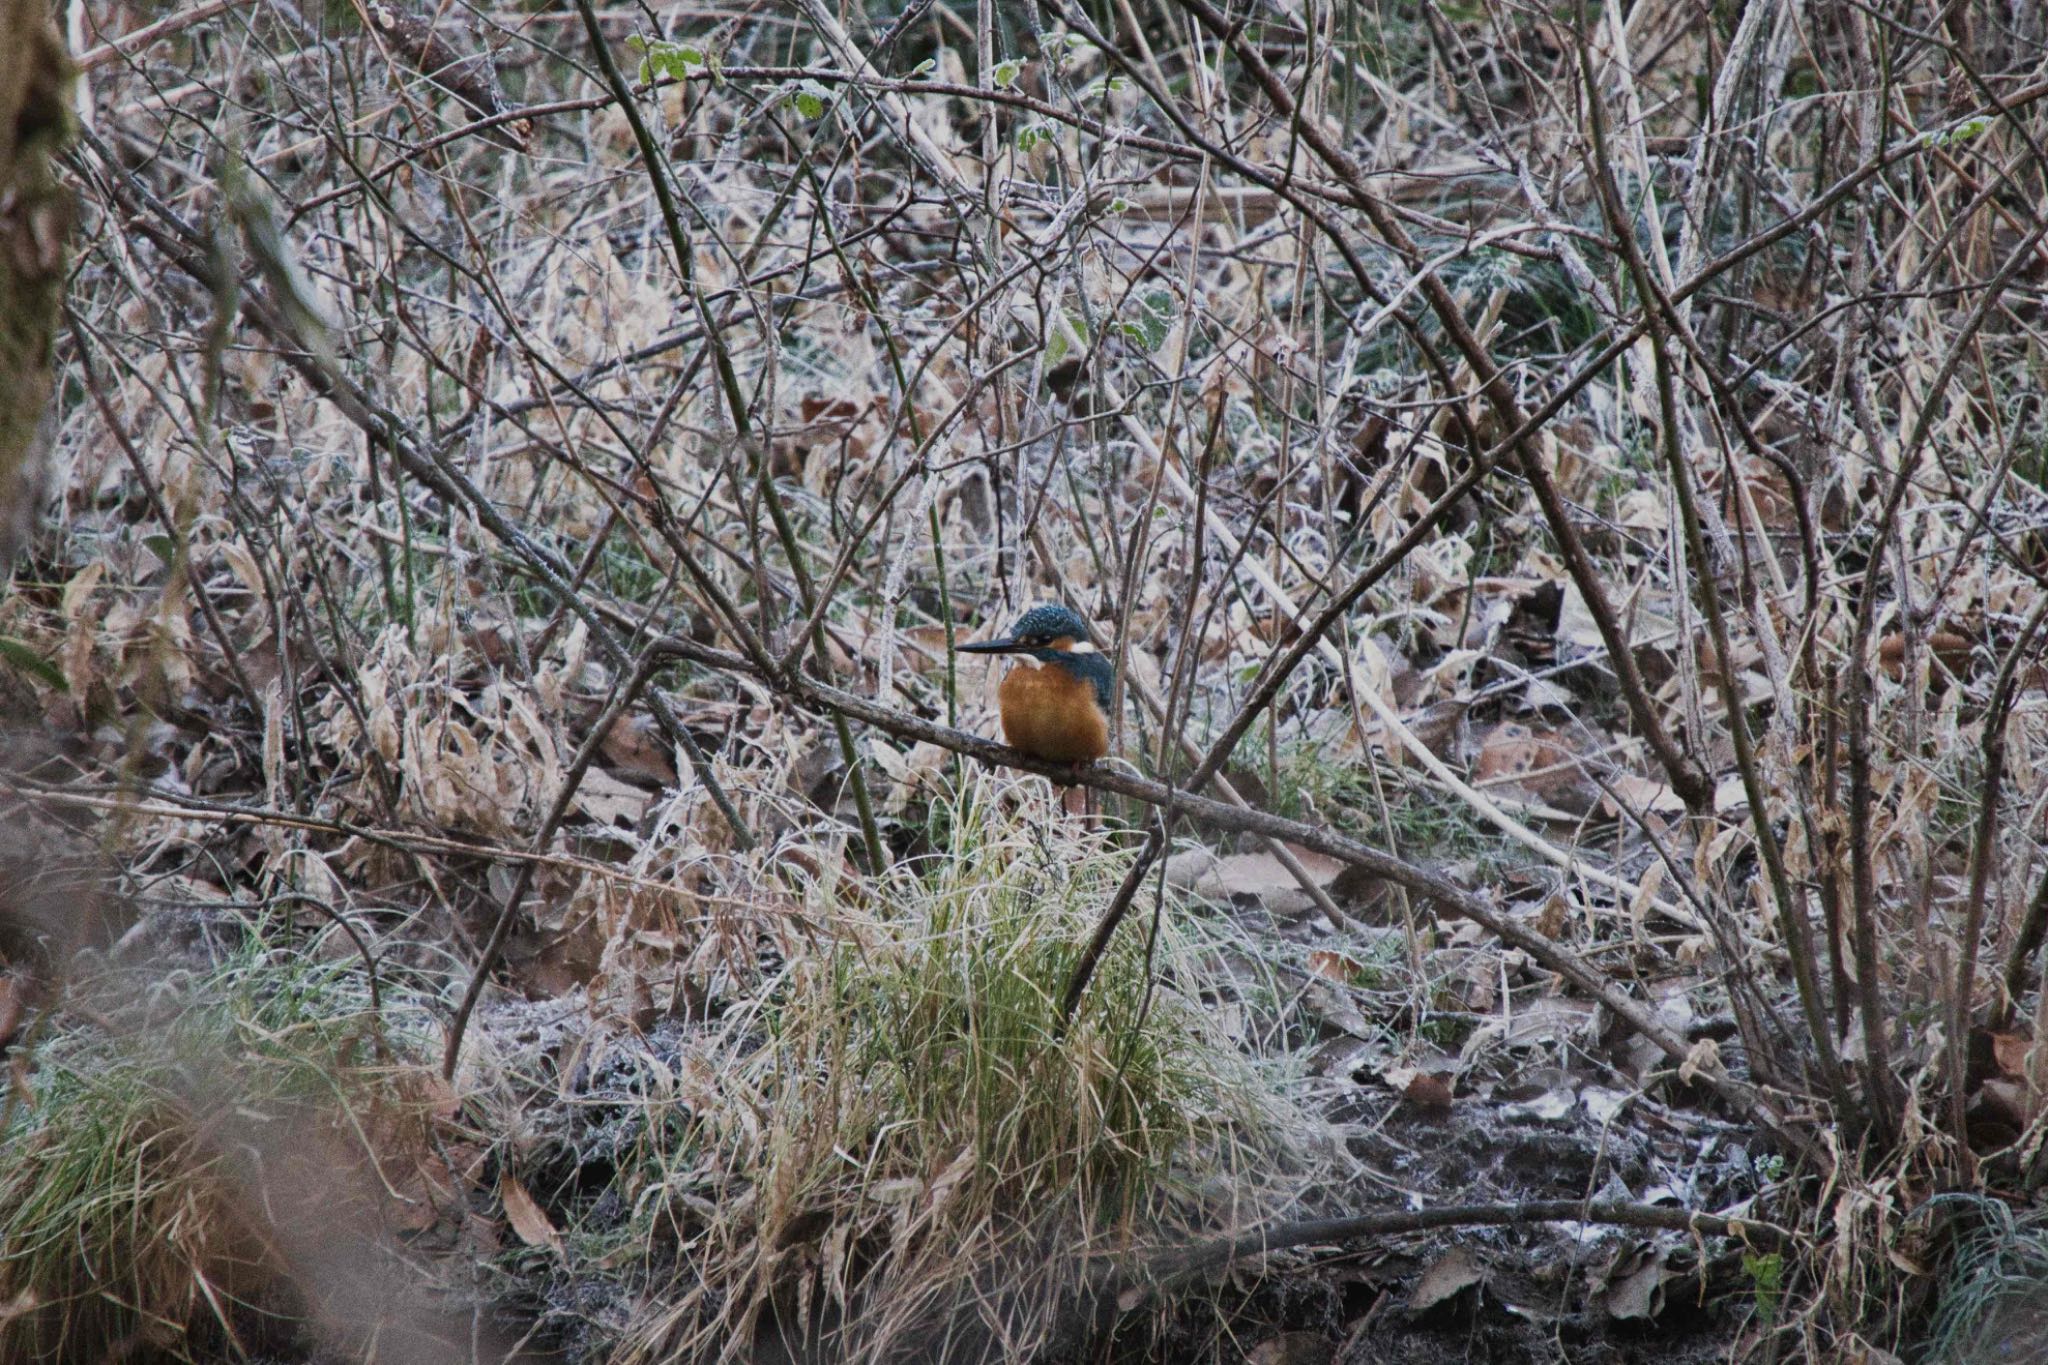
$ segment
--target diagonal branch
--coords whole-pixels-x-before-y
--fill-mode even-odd
[[[988,763],[1040,774],[1063,784],[1090,787],[1161,808],[1210,828],[1285,840],[1330,856],[1433,902],[1450,915],[1471,919],[1503,942],[1522,951],[1600,1003],[1679,1066],[1708,1083],[1736,1109],[1826,1170],[1833,1166],[1826,1153],[1790,1125],[1763,1089],[1728,1074],[1716,1059],[1704,1056],[1610,979],[1554,940],[1500,912],[1485,898],[1441,874],[1320,826],[1285,818],[1251,807],[1239,807],[1102,765],[1076,772],[1072,765],[1039,760],[988,739],[882,705],[795,671],[780,677],[765,675],[743,656],[674,636],[648,641],[648,658],[667,654],[717,671],[752,675],[786,698],[874,726],[899,738],[931,744]]]

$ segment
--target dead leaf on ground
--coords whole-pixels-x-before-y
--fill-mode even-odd
[[[1278,890],[1299,890],[1299,884],[1276,856],[1266,851],[1225,857],[1209,869],[1196,888],[1206,894],[1222,898],[1240,895],[1265,896]],[[1309,850],[1289,848],[1318,885],[1328,885],[1343,869],[1344,865],[1335,859]]]
[[[1334,1358],[1335,1344],[1324,1333],[1311,1331],[1287,1332],[1260,1342],[1245,1357],[1247,1365],[1325,1365]]]
[[[559,1233],[547,1216],[516,1176],[506,1172],[500,1176],[499,1192],[508,1220],[514,1232],[526,1246],[544,1247],[557,1257],[562,1256],[564,1250]]]
[[[1462,697],[1434,702],[1405,718],[1411,732],[1428,752],[1445,763],[1462,763],[1466,761],[1471,739],[1468,717],[1472,702]],[[1395,761],[1405,760],[1406,752],[1404,748],[1395,754]]]
[[[637,825],[650,800],[650,793],[600,770],[586,771],[577,789],[574,804],[579,811],[597,824],[631,830]]]
[[[1417,1073],[1403,1090],[1402,1100],[1417,1112],[1426,1116],[1441,1118],[1450,1114],[1454,1096],[1453,1085],[1449,1079],[1428,1073]]]
[[[1308,1056],[1306,1067],[1310,1076],[1351,1078],[1355,1076],[1364,1065],[1378,1050],[1372,1044],[1348,1035],[1340,1035],[1318,1045]]]
[[[1342,984],[1350,984],[1358,980],[1361,974],[1366,970],[1363,965],[1342,953],[1326,950],[1318,950],[1310,953],[1307,959],[1308,970],[1314,975],[1330,981]]]
[[[1535,729],[1517,722],[1504,722],[1483,736],[1473,770],[1474,784],[1496,799],[1538,807],[1538,815],[1554,811],[1567,820],[1594,810],[1604,794],[1585,772],[1589,761],[1576,752],[1560,731]]]
[[[642,780],[660,787],[673,786],[678,779],[670,749],[663,741],[652,717],[644,715],[621,715],[608,729],[601,747],[603,757],[612,770],[622,777]]]
[[[1454,1071],[1448,1066],[1438,1066],[1431,1069],[1408,1065],[1395,1065],[1379,1069],[1378,1074],[1382,1081],[1423,1114],[1434,1117],[1447,1113],[1454,1098]]]
[[[1713,800],[1714,813],[1727,820],[1747,808],[1747,792],[1740,774],[1729,774],[1717,782]]]
[[[1922,658],[1931,655],[1932,665],[1929,676],[1929,686],[1937,690],[1945,686],[1948,678],[1962,679],[1970,676],[1973,653],[1972,639],[1958,631],[1942,629],[1933,632],[1918,644]],[[1894,681],[1902,680],[1907,653],[1905,634],[1894,632],[1879,641],[1878,662],[1886,677]]]
[[[870,752],[889,781],[889,789],[882,803],[885,813],[900,814],[914,801],[941,786],[946,767],[952,758],[952,752],[934,744],[919,742],[906,753],[885,744],[874,745]]]
[[[1302,915],[1314,909],[1313,900],[1276,856],[1266,851],[1222,857],[1202,871],[1192,886],[1196,893],[1220,902],[1255,904],[1276,916]],[[1289,848],[1319,888],[1327,888],[1343,870],[1343,864],[1328,856],[1301,849]]]
[[[1488,1278],[1487,1272],[1471,1254],[1461,1249],[1454,1249],[1433,1263],[1424,1273],[1410,1297],[1407,1307],[1411,1313],[1423,1313],[1458,1296],[1467,1290],[1484,1284]]]
[[[1553,1046],[1586,1039],[1597,1015],[1598,1007],[1594,1002],[1560,996],[1542,996],[1518,1005],[1511,1015],[1502,1042],[1510,1047]]]
[[[1658,1316],[1664,1305],[1663,1285],[1675,1275],[1666,1265],[1668,1252],[1660,1247],[1639,1251],[1624,1259],[1623,1264],[1631,1267],[1610,1280],[1602,1301],[1609,1316],[1618,1320],[1649,1321]]]
[[[1196,847],[1182,850],[1171,855],[1165,860],[1164,875],[1168,885],[1179,890],[1193,890],[1222,860],[1211,849]]]
[[[1312,978],[1305,983],[1302,998],[1304,1007],[1323,1022],[1354,1037],[1370,1040],[1379,1033],[1350,999],[1348,993],[1323,980]]]
[[[1557,1068],[1540,1068],[1536,1074],[1526,1076],[1512,1087],[1502,1087],[1495,1096],[1503,1101],[1499,1112],[1502,1119],[1517,1124],[1558,1122],[1568,1118],[1577,1106],[1578,1098],[1570,1078]]]
[[[1599,812],[1610,819],[1621,814],[1617,800],[1634,812],[1645,814],[1677,815],[1685,812],[1684,802],[1668,783],[1627,773],[1617,773],[1607,779],[1612,794],[1603,795]]]

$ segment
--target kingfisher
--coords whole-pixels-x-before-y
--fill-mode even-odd
[[[1084,621],[1076,612],[1062,605],[1040,605],[1019,618],[1009,637],[958,646],[960,652],[1024,655],[1037,663],[1021,662],[1010,670],[998,690],[1003,736],[1011,746],[1033,757],[1080,767],[1104,756],[1109,748],[1112,665],[1090,642]]]

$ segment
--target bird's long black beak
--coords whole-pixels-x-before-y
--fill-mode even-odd
[[[957,652],[994,654],[1020,652],[1027,648],[1024,642],[1016,638],[1007,638],[956,645]]]

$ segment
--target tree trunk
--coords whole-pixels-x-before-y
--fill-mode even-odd
[[[69,98],[73,70],[49,18],[46,0],[0,0],[0,573],[5,573],[31,522],[54,428],[51,406],[52,350],[66,268],[66,243],[75,213],[72,192],[57,178],[54,159],[72,134]]]

